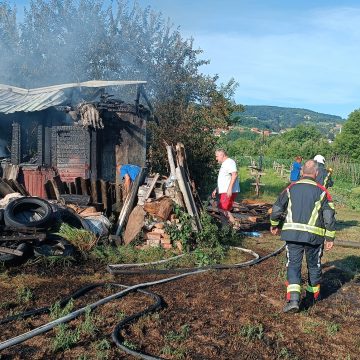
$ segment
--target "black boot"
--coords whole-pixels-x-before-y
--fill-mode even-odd
[[[300,294],[301,293],[297,291],[295,292],[291,292],[287,294],[287,302],[284,307],[283,310],[284,313],[295,313],[299,311]]]
[[[309,284],[306,290],[306,295],[304,299],[304,304],[305,308],[308,308],[312,306],[317,302],[321,300],[320,291],[320,285],[318,285],[313,287],[310,285]]]
[[[284,307],[283,310],[284,313],[295,313],[299,312],[299,301],[297,300],[291,300],[287,302]]]

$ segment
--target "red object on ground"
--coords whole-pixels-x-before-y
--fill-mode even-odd
[[[224,211],[229,211],[232,209],[234,201],[237,195],[237,193],[233,193],[230,198],[226,193],[221,193],[223,194],[220,194],[219,204],[218,205],[219,209],[226,210]]]

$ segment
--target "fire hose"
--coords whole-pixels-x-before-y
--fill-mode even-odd
[[[138,291],[154,298],[156,302],[143,311],[128,317],[121,321],[115,328],[112,335],[115,344],[125,352],[139,358],[149,360],[159,360],[160,358],[138,352],[124,345],[120,332],[122,328],[145,314],[158,310],[161,306],[161,298],[156,294],[141,289],[152,286],[162,284],[180,279],[189,276],[206,272],[212,269],[229,269],[249,267],[260,263],[271,257],[279,254],[285,248],[285,244],[278,249],[271,253],[263,257],[250,250],[241,248],[236,249],[252,254],[255,258],[252,260],[237,264],[227,265],[213,265],[200,268],[188,268],[185,272],[178,275],[163,279],[129,286],[119,284],[111,283],[112,286],[121,287],[125,289],[108,296],[50,322],[25,333],[4,341],[0,343],[0,351],[21,343],[50,330],[59,325],[70,321],[85,313],[88,309],[92,310],[113,300],[121,298],[132,292]],[[0,320],[0,324],[4,324],[19,319],[50,312],[50,306],[41,308],[19,314]],[[64,306],[73,298],[77,298],[98,287],[106,285],[102,283],[89,285],[78,290],[70,296],[67,297],[60,302],[60,306]],[[109,265],[108,269],[112,274],[124,273],[126,268],[137,266],[139,267],[155,263],[149,263],[145,264],[127,264]],[[179,272],[184,269],[163,270],[169,272]],[[139,270],[142,274],[150,271],[152,274],[152,269],[148,270]],[[160,263],[173,260],[173,258],[166,260],[161,260]],[[129,273],[134,273],[131,269]]]

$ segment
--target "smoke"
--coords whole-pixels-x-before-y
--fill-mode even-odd
[[[27,88],[32,88],[70,82],[78,82],[97,79],[102,80],[144,80],[148,82],[146,89],[150,98],[168,98],[179,92],[202,91],[198,70],[204,63],[196,58],[200,50],[194,50],[192,40],[182,40],[179,32],[169,21],[165,21],[160,13],[153,12],[149,8],[141,9],[138,5],[126,0],[117,0],[109,7],[104,0],[89,1],[85,0],[77,1],[39,0],[30,3],[29,7],[25,8],[24,17],[21,23],[16,22],[16,9],[0,2],[0,47],[1,51],[0,72],[0,82]],[[110,89],[118,91],[122,99],[128,102],[136,98],[136,89],[127,88],[122,90],[118,88]]]
[[[7,147],[8,145],[6,141],[2,139],[0,139],[0,158],[10,157],[10,153]]]

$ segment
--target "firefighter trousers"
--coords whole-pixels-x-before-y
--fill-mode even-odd
[[[323,252],[323,244],[317,245],[313,245],[306,243],[290,242],[286,242],[287,264],[287,280],[289,284],[301,284],[301,274],[302,262],[304,253],[305,253],[307,265],[308,273],[309,285],[314,286],[319,284],[321,280],[322,271],[321,270],[321,259]]]

